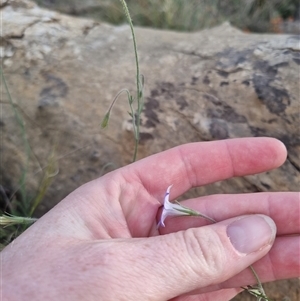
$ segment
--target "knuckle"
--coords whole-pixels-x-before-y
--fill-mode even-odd
[[[184,245],[185,245],[187,257],[190,266],[197,275],[211,280],[215,278],[219,275],[224,272],[224,268],[226,263],[226,253],[220,238],[218,234],[211,229],[207,228],[202,231],[198,229],[189,229],[183,232]]]

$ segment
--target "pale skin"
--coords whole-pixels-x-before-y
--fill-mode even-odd
[[[112,172],[80,187],[68,196],[2,251],[1,255],[2,273],[2,298],[9,301],[16,300],[145,300],[164,301],[168,300],[187,301],[229,300],[240,291],[240,287],[255,283],[253,276],[247,267],[252,263],[262,282],[299,277],[299,241],[300,225],[298,192],[281,192],[208,196],[184,201],[184,205],[199,211],[218,221],[215,225],[196,217],[178,217],[165,219],[166,227],[157,229],[164,195],[168,185],[173,184],[169,200],[174,200],[191,188],[204,185],[232,177],[258,173],[279,167],[286,160],[286,150],[283,144],[277,140],[269,138],[245,138],[183,145],[147,158]],[[276,223],[277,235],[269,235],[259,249],[248,254],[238,252],[232,245],[226,233],[228,226],[240,216],[259,214],[268,216]]]

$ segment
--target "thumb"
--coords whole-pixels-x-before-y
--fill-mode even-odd
[[[276,226],[272,219],[263,215],[248,215],[227,220],[211,225],[198,228],[192,228],[187,230],[160,236],[136,240],[134,244],[130,246],[130,251],[123,255],[122,265],[128,269],[128,260],[131,264],[130,281],[127,285],[135,292],[135,300],[138,292],[143,300],[149,299],[145,296],[151,296],[150,300],[167,300],[194,290],[223,282],[237,274],[262,257],[270,250],[276,235]],[[123,268],[119,265],[119,270]]]

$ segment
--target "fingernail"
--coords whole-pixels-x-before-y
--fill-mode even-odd
[[[249,216],[243,217],[231,223],[227,228],[227,234],[232,244],[237,251],[241,253],[248,254],[259,250],[265,246],[271,244],[275,238],[276,234],[276,226],[273,220],[267,216],[261,215],[253,215]]]

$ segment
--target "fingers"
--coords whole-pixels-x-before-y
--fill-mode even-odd
[[[299,260],[300,254],[300,236],[292,236],[290,237],[284,237],[276,238],[275,242],[267,255],[252,265],[258,275],[261,282],[269,282],[284,279],[299,278],[300,264]],[[245,270],[224,282],[219,284],[197,289],[191,292],[192,295],[197,294],[201,294],[218,290],[223,289],[244,287],[248,285],[253,285],[257,283],[250,269],[245,269]]]
[[[271,193],[259,193],[227,195],[216,195],[206,196],[199,198],[192,199],[180,202],[185,206],[196,210],[212,218],[217,221],[225,220],[236,216],[248,214],[253,214],[257,213],[267,215],[275,221],[277,228],[277,235],[283,235],[300,234],[300,212],[299,208],[300,200],[300,196],[299,192],[275,192]],[[194,217],[181,217],[179,218],[171,218],[166,221],[166,228],[160,228],[163,234],[169,233],[187,229],[193,227],[198,227],[210,223],[202,218]]]
[[[225,281],[246,268],[255,261],[264,256],[269,250],[275,238],[276,228],[272,220],[266,216],[252,215],[232,219],[209,226],[191,229],[171,234],[132,241],[122,248],[122,259],[115,263],[124,275],[119,274],[128,292],[133,291],[137,297],[136,291],[142,292],[142,296],[157,296],[156,300],[167,300],[185,294],[198,288],[216,284]],[[131,296],[126,296],[126,300],[132,300]],[[130,262],[131,269],[127,270]]]
[[[300,237],[298,236],[290,237],[283,237],[277,238],[269,253],[259,261],[253,265],[262,282],[269,282],[277,280],[282,279],[294,278],[299,277],[300,265],[299,259],[300,257]],[[237,287],[237,285],[244,286],[248,284],[255,284],[255,279],[250,271],[244,271],[239,275],[225,282],[221,287]]]
[[[179,146],[169,150],[152,156],[128,166],[122,170],[124,177],[131,181],[133,178],[142,183],[151,194],[157,196],[161,196],[170,184],[174,184],[173,191],[175,198],[194,186],[199,186],[235,176],[240,176],[258,173],[278,167],[286,160],[286,150],[284,145],[278,140],[271,138],[241,138],[218,141],[194,143]]]
[[[87,213],[86,216],[95,216],[95,220],[101,220],[101,216],[108,215],[99,204],[107,204],[121,207],[120,211],[125,217],[132,237],[146,236],[155,231],[155,217],[158,208],[163,201],[163,197],[168,186],[173,184],[170,200],[172,200],[194,186],[202,185],[234,176],[238,176],[260,172],[274,168],[283,163],[286,157],[286,149],[280,141],[270,138],[243,138],[211,142],[202,142],[183,145],[149,157],[117,170],[85,185],[77,190],[75,194],[80,195],[79,199],[84,201],[77,202],[75,208]],[[74,208],[74,193],[63,202],[67,206]],[[104,202],[99,202],[100,195]],[[119,215],[117,221],[120,220]]]

